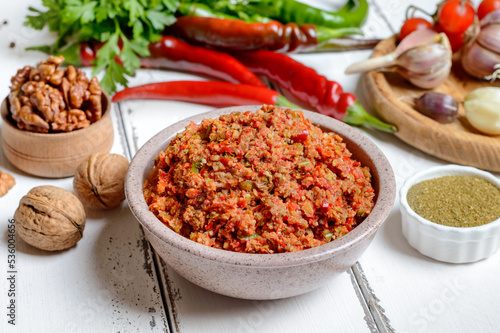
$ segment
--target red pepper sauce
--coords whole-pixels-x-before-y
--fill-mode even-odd
[[[208,246],[237,252],[258,253],[278,253],[296,251],[322,245],[340,237],[355,228],[371,211],[374,205],[374,192],[369,168],[352,159],[341,137],[333,133],[326,133],[306,119],[301,112],[270,106],[264,106],[256,112],[233,113],[216,119],[205,119],[199,124],[192,123],[172,140],[168,147],[157,156],[154,168],[144,186],[144,196],[151,211],[167,226],[176,232],[192,240]]]

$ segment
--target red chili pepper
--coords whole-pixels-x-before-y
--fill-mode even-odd
[[[161,82],[126,88],[116,93],[112,98],[113,102],[117,102],[132,99],[151,99],[172,100],[217,106],[252,105],[260,104],[279,105],[289,107],[297,108],[276,91],[262,87],[258,87],[245,84],[236,84],[227,82],[213,81],[171,81],[169,82]]]
[[[313,69],[291,58],[285,54],[262,50],[253,52],[235,52],[234,55],[246,66],[257,75],[263,75],[276,82],[291,93],[297,99],[308,104],[323,114],[328,115],[352,125],[367,125],[379,130],[392,133],[397,130],[393,125],[387,124],[372,116],[366,112],[353,94],[343,92],[342,88],[337,82],[328,80],[327,78],[319,74]]]
[[[245,51],[262,49],[286,52],[298,51],[316,48],[320,44],[334,38],[337,38],[349,34],[361,34],[361,29],[353,27],[334,29],[306,24],[299,26],[295,23],[291,23],[283,24],[277,21],[273,21],[265,23],[248,23],[242,20],[227,19],[212,17],[190,16],[183,16],[178,18],[173,27],[174,31],[184,39],[212,46],[233,50],[240,50]]]
[[[151,57],[141,59],[141,65],[146,68],[153,67],[173,69],[199,73],[223,80],[228,82],[248,84],[251,85],[265,87],[261,80],[236,59],[232,56],[228,54],[189,44],[174,37],[168,36],[163,36],[159,42],[154,43],[149,46]]]
[[[92,62],[96,59],[98,50],[102,47],[103,43],[99,42],[90,43],[86,42],[79,42],[80,50],[80,62],[83,66],[88,67],[93,66]],[[123,61],[117,56],[113,59],[121,66],[123,66]],[[120,51],[122,47],[122,43],[120,40],[119,43]]]
[[[171,36],[163,36],[161,40],[155,43],[150,44],[149,49],[151,56],[146,58],[141,58],[141,66],[145,68],[160,68],[180,70],[188,72],[192,72],[210,76],[215,78],[234,83],[240,83],[258,86],[265,87],[261,80],[236,59],[229,54],[192,45]],[[95,58],[99,45],[92,46],[86,43],[80,43],[80,61],[85,66],[91,66],[92,62]]]
[[[96,60],[96,52],[93,47],[89,44],[85,42],[81,42],[80,45],[80,61],[83,66],[88,67],[92,66],[92,61]]]
[[[307,139],[309,134],[307,130],[304,130],[296,135],[293,139],[295,141],[300,143],[304,143]]]
[[[183,38],[208,45],[237,50],[248,50],[267,49],[285,51],[290,51],[299,50],[304,48],[317,46],[317,40],[315,26],[307,24],[300,27],[294,23],[289,23],[285,25],[277,21],[273,21],[266,23],[250,23],[240,20],[233,20],[209,17],[189,16],[184,16],[178,18],[174,26],[175,32]]]

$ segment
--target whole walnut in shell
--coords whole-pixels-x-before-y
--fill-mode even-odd
[[[20,200],[19,206],[14,215],[16,225],[16,229],[19,235],[24,241],[33,246],[43,250],[52,251],[61,250],[69,248],[76,244],[82,237],[85,226],[86,216],[84,208],[82,204],[75,195],[68,191],[58,187],[46,185],[33,188]]]
[[[123,156],[116,154],[105,154],[97,153],[91,155],[84,161],[77,168],[73,183],[73,187],[75,192],[85,206],[92,209],[110,209],[116,207],[125,199],[124,186],[125,176],[127,172],[129,164],[128,160]]]

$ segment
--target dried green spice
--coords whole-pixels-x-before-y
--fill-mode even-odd
[[[422,217],[432,222],[448,226],[457,227],[473,227],[489,223],[500,217],[500,188],[488,181],[482,178],[470,176],[446,176],[420,182],[412,186],[409,190],[407,196],[408,203],[415,212]]]

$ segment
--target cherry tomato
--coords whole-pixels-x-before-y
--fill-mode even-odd
[[[442,27],[438,24],[437,24],[432,27],[435,31],[439,33],[444,32],[448,38],[453,52],[455,52],[461,49],[461,48],[464,44],[464,33],[451,34],[444,31]]]
[[[417,17],[413,17],[405,21],[401,28],[399,35],[399,41],[403,40],[404,38],[412,32],[418,30],[422,29],[431,28],[432,24],[432,23],[422,18]]]
[[[448,0],[439,8],[438,13],[437,22],[442,28],[446,33],[454,34],[461,33],[465,32],[474,21],[475,13],[473,8],[469,2],[463,2],[459,0]]]
[[[478,17],[481,21],[485,16],[491,12],[496,10],[500,10],[500,0],[483,0],[478,7],[477,12]]]

